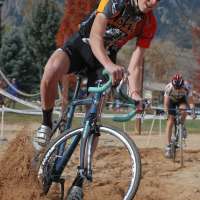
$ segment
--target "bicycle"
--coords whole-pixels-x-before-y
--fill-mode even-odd
[[[121,180],[117,183],[119,185],[123,183],[121,191],[121,198],[125,200],[133,199],[137,191],[140,182],[141,172],[141,159],[137,147],[134,142],[127,134],[112,127],[102,125],[100,120],[101,118],[101,113],[103,106],[103,101],[106,91],[111,87],[112,83],[111,77],[109,75],[109,79],[105,84],[98,80],[97,87],[89,87],[88,91],[93,95],[85,99],[77,99],[81,78],[78,79],[74,95],[66,113],[65,119],[61,118],[55,127],[52,134],[61,126],[64,131],[57,138],[50,143],[42,157],[38,172],[38,177],[43,188],[44,194],[47,194],[53,182],[60,183],[61,185],[61,199],[64,199],[64,184],[65,180],[62,173],[73,172],[67,169],[71,166],[75,166],[74,161],[75,160],[78,160],[77,174],[67,176],[67,182],[69,183],[71,178],[72,181],[65,199],[69,200],[72,199],[83,199],[83,194],[80,189],[85,181],[92,183],[93,181],[93,169],[97,169],[98,167],[94,168],[94,158],[98,163],[98,156],[94,156],[94,151],[96,138],[98,138],[100,145],[96,146],[105,154],[100,159],[105,159],[107,154],[113,151],[116,144],[119,152],[126,152],[126,158],[127,166],[125,170],[120,169]],[[69,130],[71,126],[73,116],[77,105],[90,105],[90,108],[85,116],[83,127],[77,128],[73,130]],[[116,121],[126,121],[132,118],[136,113],[134,101],[128,97],[121,95],[127,100],[129,105],[132,109],[132,111],[125,115],[113,118]],[[111,182],[116,163],[112,163],[110,159],[106,166],[103,162],[103,165],[107,167],[108,173],[104,172],[104,178],[108,177],[108,182]],[[76,150],[78,150],[80,156],[76,156]],[[103,149],[108,147],[108,153]],[[104,141],[108,138],[108,144]],[[100,176],[98,181],[102,181]],[[103,142],[99,140],[102,138]],[[115,143],[111,145],[112,141]],[[116,166],[120,168],[120,165]],[[75,155],[74,160],[72,159]]]
[[[175,163],[176,159],[176,154],[178,149],[180,152],[180,162],[182,168],[183,166],[184,161],[183,154],[183,150],[186,137],[186,129],[183,122],[181,118],[181,112],[188,112],[186,113],[191,114],[191,110],[189,109],[179,109],[178,107],[175,109],[176,113],[174,121],[174,131],[171,140],[171,148],[172,158]]]

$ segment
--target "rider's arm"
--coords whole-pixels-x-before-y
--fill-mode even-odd
[[[157,26],[156,18],[155,17],[152,12],[150,12],[145,15],[146,20],[142,28],[142,30],[140,34],[138,35],[137,40],[136,47],[132,55],[130,63],[128,69],[130,73],[129,80],[129,84],[131,96],[135,99],[140,96],[138,96],[141,92],[141,81],[140,79],[142,71],[145,49],[149,48],[152,40],[156,32]]]
[[[188,103],[191,110],[191,115],[194,120],[196,117],[195,108],[194,99],[193,101],[193,96],[189,96],[188,99]]]
[[[113,64],[111,60],[108,56],[106,52],[106,50],[104,46],[104,41],[103,37],[106,29],[107,24],[107,20],[106,16],[102,13],[98,13],[96,16],[94,21],[92,27],[90,34],[90,45],[94,54],[105,68]]]
[[[102,0],[99,4],[97,9],[96,10],[96,16],[92,25],[91,31],[90,32],[90,36],[89,40],[91,48],[94,54],[99,61],[108,71],[112,73],[112,68],[114,64],[111,60],[107,54],[104,44],[104,35],[107,27],[108,21],[111,18],[118,14],[121,10],[119,5],[121,5],[121,3],[117,1],[115,2],[114,2],[110,0],[105,0],[107,1]]]
[[[90,45],[93,52],[96,57],[99,61],[112,76],[113,83],[117,83],[118,82],[122,79],[123,75],[124,68],[112,62],[108,55],[104,45],[104,34],[106,30],[108,22],[108,20],[117,15],[121,13],[121,1],[118,1],[114,2],[111,0],[105,0],[107,1],[101,0],[103,1],[100,1],[99,5],[96,11],[96,16],[92,25],[92,27],[90,33]]]
[[[124,68],[112,62],[108,55],[104,46],[104,38],[103,38],[106,28],[108,19],[107,18],[104,13],[97,13],[97,14],[93,23],[90,34],[90,38],[89,40],[91,48],[94,54],[99,61],[112,76],[113,84],[115,84],[120,81],[123,77],[123,72]]]
[[[164,95],[164,111],[167,113],[169,109],[169,105],[170,97],[166,95]]]
[[[140,85],[141,81],[140,80],[140,68],[141,70],[143,66],[143,62],[144,56],[145,48],[139,47],[141,46],[136,46],[136,48],[133,53],[132,55],[128,69],[129,72],[131,72],[129,78],[129,88],[131,93],[137,92],[136,93],[140,94],[140,89],[141,91]],[[132,94],[131,95],[132,97]]]
[[[195,105],[194,102],[192,90],[192,86],[190,85],[189,89],[188,98],[188,102],[190,109],[194,109]]]
[[[188,97],[188,102],[190,109],[193,109],[195,106],[193,98],[193,96],[189,96],[191,97]]]
[[[189,105],[190,109],[194,109],[195,107],[194,101],[193,98],[193,89],[192,84],[187,81],[185,81],[184,84],[186,88],[186,89],[188,92],[188,98],[187,96],[188,101],[187,101]]]

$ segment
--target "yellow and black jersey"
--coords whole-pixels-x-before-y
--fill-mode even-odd
[[[153,37],[156,31],[156,27],[157,25],[155,17],[152,12],[144,14],[137,10],[137,6],[133,7],[129,4],[127,0],[101,0],[96,10],[89,15],[87,19],[82,22],[80,28],[80,33],[82,37],[88,38],[90,33],[91,28],[95,17],[97,13],[102,13],[108,18],[108,22],[105,34],[104,35],[105,46],[108,50],[110,48],[118,50],[129,40],[135,37],[137,38],[137,44],[143,48],[148,48]]]

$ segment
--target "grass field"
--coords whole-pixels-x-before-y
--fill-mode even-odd
[[[27,123],[36,122],[40,123],[40,122],[42,118],[41,116],[27,115],[11,113],[5,113],[4,119],[5,123]],[[122,130],[129,132],[133,132],[135,129],[135,120],[123,123],[119,122],[115,122],[111,119],[105,118],[107,119],[102,119],[102,124],[110,125],[121,129]],[[196,120],[187,120],[186,123],[187,129],[189,133],[200,133],[200,120]],[[151,119],[145,120],[145,118],[142,122],[142,133],[145,134],[149,132],[152,126],[152,124],[153,120]],[[160,132],[160,120],[156,119],[153,126],[152,133],[156,133]],[[73,127],[81,126],[82,124],[83,123],[81,118],[74,118],[73,123]],[[165,130],[166,120],[161,120],[161,128],[162,134]],[[54,120],[56,117],[57,116],[54,116]]]

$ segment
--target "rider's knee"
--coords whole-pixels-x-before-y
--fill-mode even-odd
[[[55,74],[56,77],[59,74],[64,74],[68,72],[69,70],[70,63],[70,59],[66,52],[62,51],[64,50],[57,50],[55,51],[50,58],[45,67],[45,71],[47,71],[47,73],[51,73]]]

